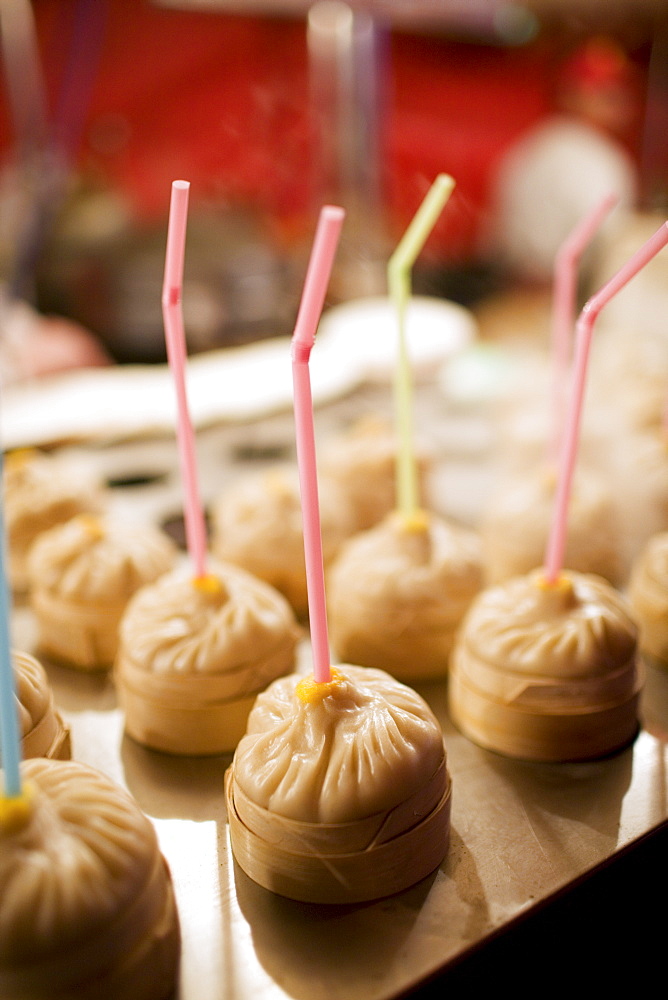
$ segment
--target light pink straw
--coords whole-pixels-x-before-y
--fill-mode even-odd
[[[553,420],[551,446],[554,457],[559,454],[564,412],[567,379],[571,360],[571,340],[574,326],[577,291],[578,267],[581,257],[607,214],[618,200],[617,194],[609,193],[592,208],[571,231],[560,247],[555,260],[551,340],[552,348],[553,404]]]
[[[545,577],[549,583],[556,583],[562,570],[567,528],[567,515],[578,444],[581,415],[585,388],[588,360],[594,323],[602,308],[668,243],[668,222],[666,222],[603,287],[588,300],[581,312],[576,325],[576,339],[571,398],[561,458],[561,465],[551,529],[546,550],[545,567]]]
[[[162,300],[162,307],[168,360],[173,376],[177,401],[177,433],[184,493],[184,513],[187,547],[194,567],[195,579],[206,576],[206,531],[197,478],[194,435],[189,413],[185,381],[186,351],[182,307],[182,287],[188,202],[190,183],[178,179],[172,183]]]
[[[291,345],[297,454],[299,472],[310,627],[315,682],[328,683],[331,677],[318,490],[312,397],[308,363],[323,305],[344,216],[343,208],[324,206],[320,214]]]

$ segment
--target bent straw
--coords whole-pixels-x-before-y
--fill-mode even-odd
[[[397,247],[389,260],[387,268],[388,291],[396,309],[398,329],[398,355],[395,373],[395,403],[398,440],[397,465],[397,507],[407,517],[414,515],[418,508],[418,476],[413,452],[412,411],[412,381],[405,334],[405,322],[406,310],[411,293],[411,269],[426,240],[455,185],[453,178],[446,174],[439,174],[435,180]]]
[[[16,700],[15,682],[11,652],[10,629],[10,596],[7,582],[6,537],[4,517],[4,505],[0,502],[0,628],[2,632],[2,639],[0,643],[0,743],[1,761],[4,773],[4,798],[14,798],[20,796],[22,792],[20,772],[20,738]],[[0,482],[4,481],[2,470],[2,451],[0,448]]]
[[[551,446],[554,459],[558,458],[564,411],[567,382],[571,359],[571,344],[575,315],[578,273],[577,269],[582,255],[607,214],[618,200],[617,194],[609,193],[588,212],[571,231],[560,247],[555,258],[554,279],[554,290],[551,332],[553,393],[552,428]]]
[[[308,362],[323,305],[344,216],[343,209],[333,206],[325,206],[321,210],[291,345],[297,456],[298,461],[303,527],[310,629],[314,666],[313,673],[316,683],[328,683],[331,677],[318,490],[312,397]]]
[[[172,183],[162,300],[162,307],[168,359],[175,386],[177,402],[177,435],[184,492],[184,517],[188,552],[194,567],[195,579],[202,579],[206,574],[206,530],[197,477],[194,435],[189,413],[185,380],[186,352],[182,310],[182,286],[189,191],[189,182],[178,180]]]
[[[556,583],[562,570],[566,536],[568,507],[576,458],[588,360],[594,324],[601,310],[668,242],[668,222],[665,222],[657,231],[599,291],[588,300],[581,312],[576,325],[576,339],[571,398],[561,458],[561,464],[551,528],[546,549],[545,562],[545,580],[551,584]]]

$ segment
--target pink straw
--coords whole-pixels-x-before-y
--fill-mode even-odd
[[[576,327],[576,341],[571,400],[561,458],[561,469],[555,501],[551,530],[546,550],[545,567],[545,577],[549,583],[556,583],[562,569],[567,527],[567,515],[576,457],[589,354],[594,323],[603,307],[668,243],[668,222],[665,222],[659,229],[603,287],[588,300],[581,312]]]
[[[177,434],[185,499],[184,516],[188,551],[193,563],[196,580],[205,577],[206,531],[197,478],[194,434],[189,414],[185,382],[186,350],[181,300],[189,190],[190,182],[177,180],[172,184],[162,301],[163,318],[165,330],[167,354],[175,385],[178,411]]]
[[[592,208],[573,229],[560,247],[555,260],[552,321],[553,424],[551,445],[555,456],[559,454],[567,381],[571,358],[571,339],[575,317],[575,309],[577,293],[578,265],[581,257],[606,215],[618,199],[616,194],[610,193]]]
[[[344,216],[344,209],[326,205],[321,211],[307,272],[299,310],[292,340],[292,363],[297,455],[299,470],[310,628],[314,668],[313,673],[316,683],[328,683],[331,677],[318,490],[312,397],[308,363],[323,305]]]

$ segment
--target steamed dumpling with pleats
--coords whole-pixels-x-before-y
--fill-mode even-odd
[[[228,814],[235,858],[251,878],[281,894],[313,902],[350,902],[388,895],[408,887],[434,870],[446,854],[449,831],[450,782],[441,727],[425,701],[413,690],[383,671],[345,664],[332,669],[332,679],[324,684],[290,675],[273,683],[258,699],[227,775]]]
[[[364,531],[376,525],[395,509],[397,497],[397,435],[393,426],[370,414],[356,422],[344,432],[325,441],[318,463],[321,487],[325,493],[333,482],[349,501],[355,531]],[[425,448],[418,446],[415,450],[415,461],[420,495],[429,501],[430,479],[432,463]]]
[[[657,431],[638,434],[627,433],[620,435],[618,445],[614,450],[614,469],[615,479],[612,487],[616,496],[622,522],[623,535],[629,557],[629,576],[634,562],[641,551],[653,536],[668,530],[668,426]]]
[[[483,584],[482,548],[476,533],[427,511],[418,511],[412,518],[394,510],[377,525],[352,537],[343,546],[327,572],[327,601],[331,641],[338,657],[347,662],[386,670],[398,679],[407,683],[446,675],[454,636],[466,611]]]
[[[166,533],[151,523],[128,523],[120,519],[82,514],[41,534],[32,549],[28,560],[29,598],[38,628],[38,646],[44,655],[60,663],[82,670],[101,670],[110,668],[117,653],[119,623],[127,604],[136,591],[173,568],[178,559],[178,548]]]
[[[23,759],[33,757],[45,757],[59,759],[69,759],[71,752],[70,730],[56,709],[53,692],[47,675],[42,665],[31,655],[22,651],[13,651],[12,655],[21,738],[21,755]]]
[[[639,627],[639,643],[641,655],[651,664],[668,669],[668,530],[654,533],[646,542],[633,563],[628,590],[630,605]]]
[[[4,471],[4,505],[7,537],[8,573],[12,589],[20,595],[28,588],[27,560],[33,544],[41,533],[82,513],[102,513],[106,504],[106,493],[97,475],[80,462],[35,449],[21,449],[7,454]]]
[[[23,800],[3,800],[0,815],[0,996],[17,1000],[164,1000],[174,995],[180,956],[179,922],[169,869],[159,849],[154,828],[129,794],[95,769],[79,763],[33,759],[22,763]]]
[[[470,738],[482,746],[513,757],[554,761],[590,759],[611,753],[629,744],[638,731],[638,701],[644,676],[638,662],[638,629],[625,599],[604,578],[565,570],[554,583],[547,582],[541,569],[525,576],[518,576],[482,591],[472,604],[460,630],[451,659],[448,694],[451,720]]]
[[[277,590],[239,567],[212,561],[205,577],[197,580],[182,566],[137,591],[121,619],[118,656],[113,671],[121,704],[124,710],[126,732],[139,742],[163,752],[191,755],[232,752],[245,729],[247,717],[256,697],[272,680],[295,670],[296,650],[302,634],[289,603]]]
[[[554,468],[548,465],[538,467],[530,473],[521,473],[499,484],[481,518],[480,532],[487,583],[494,584],[518,575],[529,573],[542,565],[552,520],[557,489],[557,478]],[[576,471],[570,500],[568,526],[564,559],[568,567],[583,573],[592,573],[603,577],[615,586],[620,584],[627,570],[619,514],[614,502],[609,483],[595,470],[582,471]]]
[[[295,678],[287,678],[273,685],[271,692],[260,697],[235,755],[235,778],[240,788],[261,806],[281,815],[310,822],[341,823],[391,809],[403,801],[442,766],[444,753],[441,730],[419,695],[406,685],[399,685],[387,673],[347,667],[337,668],[339,679],[327,697],[310,704],[294,696]]]
[[[300,619],[308,616],[308,601],[301,496],[297,469],[287,465],[276,465],[262,471],[241,476],[226,487],[211,506],[212,534],[211,548],[216,557],[239,566],[276,588],[288,601]],[[323,561],[328,566],[344,540],[356,529],[348,496],[335,483],[322,484],[319,498]]]

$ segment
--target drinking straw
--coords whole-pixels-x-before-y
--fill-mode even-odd
[[[415,261],[455,185],[453,178],[446,174],[439,174],[436,178],[398,245],[388,262],[387,271],[388,289],[396,311],[398,328],[398,354],[395,372],[395,403],[398,438],[397,469],[397,508],[407,517],[412,517],[418,509],[418,477],[413,448],[412,415],[412,381],[405,334],[406,309],[411,295],[411,270]]]
[[[197,580],[206,577],[206,530],[197,477],[194,434],[190,418],[185,381],[186,353],[182,308],[182,286],[189,191],[190,185],[188,181],[178,180],[172,183],[162,301],[162,307],[168,360],[173,377],[177,401],[177,434],[184,493],[184,514],[187,546]]]
[[[324,206],[321,211],[309,262],[291,346],[297,457],[299,474],[304,540],[310,630],[314,665],[313,674],[316,683],[328,683],[331,677],[318,490],[312,396],[308,362],[323,305],[344,216],[344,209],[334,206]]]
[[[554,457],[558,457],[566,393],[566,388],[571,359],[571,342],[575,317],[577,291],[578,267],[581,257],[607,214],[618,200],[616,193],[609,193],[590,209],[571,231],[559,248],[555,259],[554,286],[551,332],[553,390],[552,435],[551,444]]]
[[[589,353],[594,324],[601,310],[668,242],[668,222],[664,222],[656,232],[603,287],[587,301],[580,314],[576,325],[575,354],[573,368],[571,396],[560,463],[560,467],[551,528],[546,549],[545,562],[545,580],[551,584],[557,583],[562,569],[567,528],[568,507],[577,451]]]
[[[11,620],[11,603],[6,570],[7,565],[4,514],[4,504],[0,502],[0,627],[2,634],[0,645],[0,753],[4,776],[4,798],[18,798],[22,792],[20,773],[20,740],[13,666],[11,654],[10,626]],[[0,483],[4,482],[2,450],[0,448]]]

